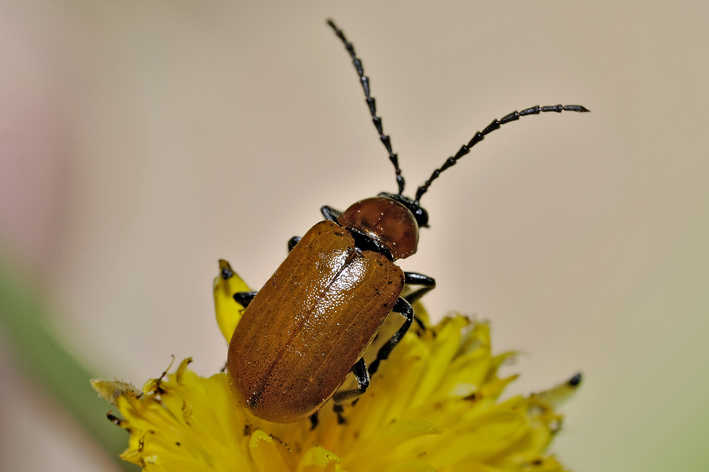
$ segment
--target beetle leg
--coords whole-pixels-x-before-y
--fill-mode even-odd
[[[410,285],[419,285],[423,287],[408,294],[404,297],[409,304],[412,304],[419,300],[425,294],[435,288],[437,282],[433,278],[420,273],[410,272],[405,272],[405,284]]]
[[[321,207],[321,212],[325,219],[330,221],[337,222],[337,218],[341,215],[342,212],[333,208],[329,206],[325,205],[325,206]]]
[[[380,348],[374,361],[369,366],[368,372],[370,376],[376,372],[381,361],[387,359],[394,348],[399,343],[410,327],[414,319],[414,313],[412,307],[406,299],[399,297],[392,310],[392,311],[401,314],[405,319],[404,323],[394,335]]]
[[[317,426],[319,422],[318,416],[318,412],[315,412],[309,417],[311,422],[311,430],[315,429]]]
[[[246,308],[256,295],[258,292],[252,291],[250,292],[237,292],[233,294],[233,297],[236,302]]]
[[[333,401],[338,404],[354,400],[363,394],[367,389],[370,383],[370,376],[363,358],[360,358],[353,366],[351,370],[357,381],[357,387],[353,389],[339,392],[336,392],[333,396]]]
[[[436,284],[435,279],[432,278],[423,274],[411,272],[405,272],[405,284],[410,285],[419,285],[423,287],[407,294],[404,299],[412,305],[428,292],[435,288]],[[421,329],[425,332],[426,327],[419,317],[415,316],[415,320]]]
[[[288,242],[288,252],[292,251],[292,250],[295,246],[301,239],[301,237],[297,236],[293,236]]]

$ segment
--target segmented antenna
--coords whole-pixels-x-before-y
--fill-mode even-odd
[[[484,139],[484,137],[493,131],[498,129],[503,125],[517,120],[521,117],[529,115],[537,115],[543,112],[551,112],[572,111],[581,113],[591,111],[580,105],[558,105],[554,106],[537,106],[518,111],[513,112],[500,119],[496,119],[481,131],[478,131],[468,143],[463,145],[456,154],[448,158],[441,167],[433,171],[429,179],[422,185],[418,187],[414,200],[418,206],[420,199],[427,191],[434,180],[438,178],[441,173],[452,166],[456,164],[458,160],[470,152],[472,147]]]
[[[360,79],[361,84],[363,88],[369,110],[372,117],[372,120],[381,140],[389,155],[390,160],[394,166],[398,188],[398,194],[400,195],[404,192],[405,181],[402,175],[398,160],[398,155],[393,152],[389,136],[383,134],[382,120],[376,114],[376,107],[375,100],[370,94],[369,79],[364,73],[361,60],[357,57],[353,45],[347,39],[344,34],[335,24],[330,18],[327,23],[334,31],[336,35],[340,38],[351,57],[354,66]]]

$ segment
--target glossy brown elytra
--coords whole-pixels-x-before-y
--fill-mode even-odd
[[[296,421],[314,415],[332,397],[337,404],[355,399],[367,390],[370,376],[389,355],[415,319],[411,304],[435,286],[434,279],[418,273],[403,272],[394,262],[414,254],[417,249],[419,228],[428,226],[428,215],[419,201],[439,174],[453,165],[488,134],[505,124],[527,115],[563,111],[588,112],[586,108],[577,105],[533,107],[506,115],[478,132],[439,168],[418,189],[414,198],[403,196],[404,182],[396,155],[376,113],[375,100],[370,96],[369,82],[351,44],[331,20],[327,22],[349,52],[360,79],[373,122],[395,168],[399,193],[385,193],[355,203],[342,213],[326,205],[321,210],[325,220],[317,224],[301,238],[291,238],[289,255],[259,292],[238,292],[233,297],[246,309],[231,338],[227,366],[229,382],[238,401],[255,415],[269,421],[282,423]],[[400,313],[405,320],[393,337],[384,343],[368,368],[362,357],[390,312]],[[338,391],[350,371],[357,379],[357,389]],[[404,297],[400,296],[405,285],[420,286]]]

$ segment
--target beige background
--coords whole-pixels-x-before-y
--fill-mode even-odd
[[[518,349],[524,354],[507,372],[522,372],[511,393],[543,389],[581,369],[587,377],[578,397],[566,406],[567,428],[552,447],[576,472],[709,470],[707,393],[709,252],[707,136],[709,7],[703,2],[493,2],[471,1],[405,2],[263,2],[256,6],[234,1],[74,1],[4,0],[0,2],[0,236],[42,280],[59,308],[52,323],[94,370],[140,384],[163,370],[171,356],[195,356],[194,368],[203,375],[217,371],[224,362],[225,348],[212,317],[211,285],[219,258],[226,258],[253,287],[262,284],[285,255],[285,241],[316,223],[322,203],[344,208],[356,199],[395,189],[393,173],[371,125],[356,77],[345,51],[323,22],[333,16],[357,47],[412,192],[431,170],[494,118],[534,104],[581,103],[594,113],[532,116],[497,131],[434,185],[424,200],[433,228],[422,233],[419,253],[401,265],[436,277],[439,286],[426,300],[435,315],[454,309],[491,320],[497,350]],[[116,470],[20,371],[5,348],[0,367],[0,470]]]

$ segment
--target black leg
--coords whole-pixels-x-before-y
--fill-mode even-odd
[[[419,285],[423,287],[408,294],[404,297],[409,304],[412,304],[419,300],[425,294],[435,288],[436,284],[435,279],[432,278],[423,274],[411,272],[405,272],[405,284],[410,285]]]
[[[292,250],[301,239],[301,237],[297,236],[293,236],[288,242],[288,252],[292,251]]]
[[[351,370],[357,380],[358,384],[356,388],[344,391],[338,391],[333,396],[333,401],[338,404],[354,400],[363,394],[367,389],[370,383],[370,377],[365,363],[363,358],[360,358],[354,365]]]
[[[251,292],[238,292],[233,295],[234,300],[239,304],[246,308],[253,299],[256,296],[257,292],[253,291]]]
[[[342,212],[331,207],[326,205],[321,208],[321,213],[325,219],[330,221],[337,222],[337,218],[341,215]],[[302,238],[295,236],[289,240],[288,245],[289,253],[300,240]]]
[[[333,208],[329,206],[325,205],[325,206],[321,207],[321,212],[325,219],[331,221],[337,222],[337,218],[340,216],[342,212]]]
[[[368,371],[370,376],[376,372],[381,361],[387,359],[394,348],[398,344],[409,329],[414,319],[414,313],[412,308],[408,301],[403,298],[399,298],[393,307],[392,311],[400,314],[405,317],[405,321],[399,329],[379,350],[375,359],[370,365]]]
[[[318,411],[310,416],[311,426],[311,430],[315,429],[317,426],[319,422],[318,415]]]
[[[404,299],[412,305],[428,292],[435,288],[436,283],[434,279],[423,274],[410,272],[405,272],[405,283],[408,285],[420,285],[423,287],[407,294]],[[426,327],[422,320],[419,317],[415,316],[415,320],[422,331],[426,331]]]

